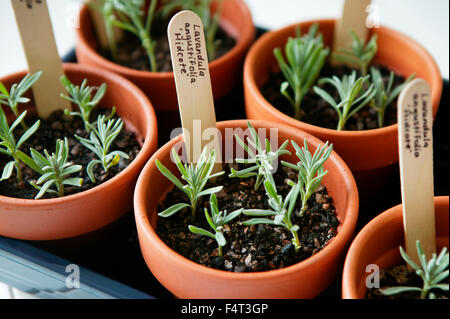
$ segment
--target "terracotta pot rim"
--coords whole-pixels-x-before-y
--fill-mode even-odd
[[[352,274],[356,272],[356,264],[350,261],[359,259],[360,252],[364,247],[364,243],[369,234],[376,233],[380,227],[382,225],[402,218],[402,204],[399,204],[378,215],[362,228],[353,241],[349,248],[344,264],[342,280],[342,298],[356,298],[358,295],[353,286]],[[449,206],[449,196],[435,196],[434,199],[435,206],[445,205]]]
[[[121,182],[126,175],[131,171],[137,169],[140,163],[145,161],[146,154],[150,153],[152,145],[157,143],[157,136],[152,134],[152,130],[148,130],[144,138],[144,142],[136,158],[123,170],[109,180],[85,191],[61,197],[48,199],[26,199],[4,196],[0,195],[0,203],[6,201],[12,203],[16,203],[22,207],[34,207],[42,205],[56,205],[64,202],[82,198],[109,187],[113,184]],[[83,73],[87,75],[95,74],[111,80],[118,83],[123,86],[131,87],[135,96],[140,100],[140,106],[145,105],[145,107],[141,107],[142,115],[146,120],[147,123],[156,123],[156,115],[151,103],[141,90],[132,82],[119,75],[103,69],[74,63],[63,63],[64,71]],[[27,70],[22,70],[6,76],[3,79],[18,77],[27,72]]]
[[[394,124],[380,128],[358,131],[340,131],[333,129],[325,128],[310,124],[297,120],[290,116],[280,111],[269,103],[262,94],[256,83],[254,69],[257,65],[258,53],[268,42],[298,25],[302,24],[318,22],[320,24],[334,24],[336,19],[329,18],[327,19],[317,19],[301,21],[279,29],[267,32],[254,42],[247,55],[244,65],[244,82],[255,98],[258,102],[268,113],[281,119],[290,125],[295,126],[315,134],[320,133],[321,135],[363,138],[361,137],[372,137],[380,135],[386,135],[395,134],[398,129],[398,124]],[[400,32],[384,26],[378,28],[389,32],[396,37],[406,41],[424,56],[427,57],[433,69],[433,73],[436,78],[442,79],[438,65],[428,51],[418,42]],[[436,88],[436,96],[440,98],[442,91],[442,81],[440,81],[441,85]]]
[[[348,205],[345,214],[345,221],[341,224],[341,228],[331,242],[326,245],[322,250],[310,257],[293,265],[284,268],[267,271],[254,272],[248,273],[238,273],[215,269],[199,264],[184,257],[165,244],[156,233],[147,217],[145,208],[145,198],[143,194],[137,190],[147,184],[148,177],[147,176],[154,161],[159,155],[168,151],[173,145],[181,140],[181,134],[167,143],[154,153],[143,169],[138,179],[135,190],[134,203],[135,218],[137,225],[138,233],[143,232],[143,236],[160,250],[164,252],[171,263],[182,264],[194,272],[199,272],[219,278],[232,280],[234,279],[250,281],[265,278],[275,278],[305,269],[320,261],[328,255],[332,255],[338,253],[339,247],[343,247],[353,234],[357,222],[359,202],[356,183],[350,170],[343,160],[333,151],[330,157],[340,168],[341,173],[349,189]],[[262,120],[231,120],[216,123],[218,127],[247,127],[247,121],[249,121],[256,127],[274,127],[293,132],[297,132],[300,130],[279,123]],[[308,141],[315,143],[324,143],[308,133],[301,131],[308,137]],[[230,123],[238,123],[238,125],[234,125],[226,126]]]
[[[96,63],[113,71],[127,76],[142,77],[153,77],[159,79],[169,79],[173,78],[173,72],[158,72],[144,71],[126,67],[105,58],[95,50],[92,47],[86,40],[82,30],[83,26],[81,24],[80,27],[75,30],[78,43],[90,57]],[[236,43],[227,53],[209,63],[209,68],[213,69],[220,64],[226,64],[242,51],[245,51],[254,38],[255,30],[252,21],[251,14],[248,8],[242,0],[233,0],[239,5],[240,9],[247,17],[246,21],[249,21],[248,25],[242,29],[237,29],[241,32],[241,36],[239,39],[235,39]],[[88,9],[86,4],[85,4],[80,8],[79,17],[79,21],[84,21],[83,17],[89,14]]]

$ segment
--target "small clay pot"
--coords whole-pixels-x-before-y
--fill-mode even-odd
[[[122,66],[111,61],[99,54],[99,44],[97,40],[87,5],[83,5],[80,11],[79,20],[80,24],[76,31],[76,54],[79,63],[99,67],[122,75],[140,87],[149,98],[157,111],[166,111],[177,110],[178,106],[173,72],[156,72],[142,71]],[[243,62],[247,51],[254,38],[255,31],[250,12],[243,0],[224,0],[220,25],[227,34],[236,40],[235,46],[225,54],[209,63],[209,67],[214,98],[217,99],[227,94],[241,79]]]
[[[250,273],[237,273],[214,269],[198,264],[182,256],[167,246],[156,233],[157,219],[157,206],[163,199],[172,186],[168,180],[160,173],[155,164],[155,160],[159,159],[176,177],[180,175],[170,157],[170,150],[178,143],[182,143],[182,139],[179,135],[159,149],[145,166],[138,180],[135,192],[134,206],[139,240],[142,254],[151,272],[171,293],[180,298],[312,298],[327,288],[336,277],[343,259],[347,246],[353,235],[358,215],[358,193],[354,179],[349,169],[339,156],[334,151],[325,164],[325,168],[328,172],[323,181],[333,201],[340,224],[337,234],[328,245],[308,259],[282,269]],[[268,137],[270,128],[277,128],[279,144],[288,139],[292,139],[301,146],[305,137],[312,153],[322,142],[301,130],[271,122],[254,120],[250,122],[256,129],[261,128],[265,129]],[[247,120],[217,122],[217,126],[224,137],[226,128],[246,130]],[[294,162],[298,161],[294,151],[292,156],[282,156],[283,160]],[[234,151],[236,144],[231,133],[227,135],[232,138]],[[289,146],[291,153],[293,149]]]
[[[4,196],[0,196],[0,235],[13,238],[28,240],[52,240],[73,237],[96,230],[114,221],[132,209],[132,200],[134,187],[140,171],[157,147],[157,123],[155,114],[152,106],[148,99],[137,86],[120,76],[101,69],[75,64],[64,64],[64,72],[73,83],[79,85],[86,78],[89,86],[98,86],[103,83],[107,83],[107,91],[101,102],[102,106],[109,107],[116,106],[117,113],[124,122],[124,129],[134,132],[141,146],[141,150],[134,160],[122,171],[111,179],[88,190],[75,194],[53,199],[22,199]],[[15,83],[19,83],[26,74],[25,70],[0,79],[8,90]],[[31,102],[25,107],[32,111],[34,107]],[[5,112],[10,110],[4,107]]]
[[[404,234],[402,210],[402,205],[398,205],[386,211],[379,215],[366,225],[355,238],[351,245],[346,258],[343,272],[342,289],[342,297],[346,299],[361,299],[365,298],[367,290],[365,282],[367,276],[366,269],[367,265],[373,264],[377,265],[381,269],[389,269],[397,265],[405,264],[399,252],[399,247],[404,245]],[[436,234],[437,249],[438,253],[443,247],[449,247],[449,196],[441,196],[434,199],[435,204]]]
[[[392,168],[398,163],[398,155],[397,124],[371,130],[355,131],[340,131],[324,128],[299,121],[281,112],[267,101],[259,90],[267,80],[271,71],[279,70],[273,51],[276,47],[284,48],[289,36],[295,36],[295,27],[300,26],[302,30],[307,30],[315,22],[319,22],[319,30],[323,35],[325,45],[331,47],[334,33],[335,20],[328,19],[302,22],[282,29],[266,33],[253,44],[247,55],[244,67],[244,86],[246,109],[246,113],[249,119],[255,119],[270,120],[301,129],[323,140],[327,140],[333,143],[336,151],[343,159],[354,173],[359,187],[364,186],[382,185],[396,171]],[[424,78],[431,87],[432,94],[433,118],[437,112],[442,91],[443,83],[438,66],[430,54],[419,44],[405,35],[385,27],[370,30],[371,34],[375,33],[378,37],[378,52],[373,62],[386,66],[395,72],[407,77],[415,72],[417,78]]]

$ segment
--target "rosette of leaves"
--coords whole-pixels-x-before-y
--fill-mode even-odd
[[[75,135],[76,139],[80,141],[81,144],[93,152],[98,158],[91,160],[87,166],[86,170],[91,181],[94,183],[96,182],[95,176],[93,170],[96,165],[101,165],[106,174],[110,168],[118,164],[121,158],[129,159],[129,155],[119,150],[109,151],[114,141],[122,130],[123,124],[122,119],[109,119],[107,120],[105,115],[99,115],[97,119],[97,123],[96,127],[90,124],[91,131],[88,139]]]
[[[64,196],[64,189],[65,185],[81,187],[83,179],[69,176],[82,170],[82,165],[74,165],[68,161],[69,148],[67,138],[63,140],[57,140],[55,152],[50,155],[46,149],[44,149],[44,155],[41,154],[33,148],[30,149],[31,157],[23,153],[19,154],[20,159],[26,164],[40,175],[39,179],[35,182],[29,182],[32,186],[39,190],[38,194],[36,195],[35,199],[39,199],[46,193],[56,193],[59,197]]]
[[[449,283],[442,283],[449,275],[448,265],[449,267],[449,254],[446,247],[443,248],[438,256],[434,253],[429,261],[427,259],[419,240],[416,240],[416,246],[418,255],[420,262],[418,266],[407,254],[401,246],[400,251],[402,257],[408,265],[410,265],[417,275],[423,280],[423,287],[412,287],[404,286],[385,288],[380,291],[385,295],[394,295],[405,292],[420,292],[421,299],[435,299],[436,296],[433,290],[438,290],[449,291]]]
[[[352,71],[351,75],[344,75],[341,79],[336,76],[329,78],[324,78],[319,80],[319,84],[329,83],[337,90],[339,99],[337,103],[330,94],[324,90],[316,86],[313,88],[316,94],[317,94],[335,109],[338,114],[339,118],[337,129],[339,131],[344,129],[346,123],[351,116],[359,111],[371,101],[377,93],[373,83],[366,90],[364,86],[370,83],[368,82],[370,75],[357,78],[356,71]]]
[[[197,234],[203,236],[207,236],[217,241],[218,247],[218,256],[222,257],[222,248],[227,244],[225,237],[223,233],[223,229],[225,225],[226,225],[241,214],[243,210],[242,208],[234,211],[229,214],[225,211],[220,211],[219,208],[216,195],[214,193],[210,195],[210,204],[211,216],[209,213],[207,208],[204,209],[206,219],[209,225],[213,230],[214,234],[207,230],[191,225],[188,226],[188,228],[192,233]]]
[[[7,118],[3,110],[0,105],[0,153],[8,156],[13,159],[4,166],[0,181],[9,179],[14,169],[16,170],[16,176],[18,184],[22,187],[25,187],[20,166],[21,158],[26,155],[19,149],[38,129],[40,124],[40,120],[38,120],[20,136],[19,140],[16,142],[13,132],[16,127],[22,122],[28,112],[26,110],[18,116],[13,123],[9,127]]]
[[[281,84],[280,92],[285,96],[292,106],[294,110],[294,118],[301,120],[301,104],[304,97],[309,91],[311,87],[315,82],[319,74],[329,53],[329,49],[324,47],[322,35],[317,33],[318,29],[318,24],[314,24],[310,28],[308,33],[302,36],[299,28],[296,30],[297,34],[295,38],[290,37],[286,43],[284,52],[286,57],[286,62],[280,48],[274,49],[274,54],[282,73],[287,80]]]
[[[409,82],[415,78],[415,74],[413,74],[402,84],[394,88],[393,87],[395,77],[394,72],[390,71],[389,81],[386,87],[382,76],[379,70],[373,67],[371,69],[371,80],[375,88],[376,93],[374,97],[370,102],[370,106],[377,112],[378,118],[378,125],[380,128],[384,126],[384,119],[386,108],[395,100],[402,90]]]
[[[304,145],[301,149],[294,141],[291,141],[292,144],[300,161],[296,165],[288,162],[282,161],[282,164],[299,172],[298,177],[298,184],[300,185],[300,189],[302,204],[299,214],[302,217],[307,207],[307,203],[312,194],[315,192],[320,185],[324,177],[328,171],[325,171],[323,166],[331,154],[333,147],[332,143],[329,146],[327,141],[324,145],[319,145],[313,155],[309,151],[306,139],[304,139]]]
[[[169,217],[187,207],[190,207],[192,212],[192,217],[194,220],[198,201],[202,196],[209,195],[216,193],[222,190],[223,186],[218,186],[206,189],[204,189],[209,180],[225,173],[223,171],[213,174],[212,173],[213,168],[216,161],[216,155],[213,148],[207,156],[207,148],[205,147],[202,151],[197,163],[183,164],[176,151],[173,147],[172,152],[172,158],[181,174],[181,179],[188,183],[184,184],[174,175],[157,159],[155,161],[158,170],[178,188],[188,197],[190,203],[178,203],[166,209],[158,214],[161,217]]]
[[[92,92],[97,88],[88,86],[86,78],[83,80],[80,86],[73,84],[64,74],[61,78],[61,82],[69,95],[67,96],[61,93],[61,97],[77,105],[80,111],[76,112],[71,112],[65,109],[65,114],[73,116],[79,116],[83,121],[86,132],[90,132],[92,125],[90,125],[90,116],[92,111],[97,105],[103,97],[108,86],[104,83],[98,88],[93,97],[92,96]],[[110,116],[111,118],[115,112],[115,108],[114,107]]]
[[[264,144],[262,144],[256,131],[249,121],[247,124],[250,135],[251,136],[246,138],[248,145],[237,135],[235,135],[235,139],[239,144],[247,153],[249,157],[248,159],[242,158],[236,158],[234,162],[241,164],[247,164],[252,166],[238,171],[231,167],[231,174],[228,174],[230,178],[238,177],[239,178],[247,178],[256,176],[256,179],[254,189],[257,190],[267,177],[273,185],[275,183],[272,176],[273,164],[279,157],[279,156],[291,153],[286,148],[289,141],[286,141],[274,152],[271,147],[270,141],[266,138]]]
[[[297,252],[301,246],[298,235],[299,226],[292,223],[292,219],[298,196],[300,192],[300,185],[290,181],[289,182],[291,189],[285,198],[277,194],[276,185],[266,178],[264,185],[268,199],[268,204],[272,208],[268,210],[262,209],[244,209],[244,215],[256,217],[243,222],[243,224],[249,226],[259,224],[266,224],[286,227],[291,233],[293,237],[292,242]]]
[[[219,21],[223,4],[223,0],[163,0],[164,5],[161,10],[162,17],[166,18],[176,10],[190,10],[197,14],[201,19],[204,29],[207,53],[209,61],[213,60],[216,54],[216,50],[220,42],[216,37],[219,25]],[[211,14],[211,6],[214,1],[216,4],[216,9],[214,14]]]
[[[333,54],[333,57],[338,60],[356,65],[360,68],[361,75],[363,76],[367,75],[368,67],[375,56],[377,52],[378,48],[377,43],[377,34],[372,35],[372,36],[366,44],[362,41],[354,31],[351,31],[352,42],[349,48],[340,48],[337,53]]]

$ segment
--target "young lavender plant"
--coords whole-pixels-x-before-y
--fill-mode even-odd
[[[377,43],[377,36],[375,33],[366,44],[358,37],[356,33],[352,31],[351,34],[352,38],[352,42],[350,48],[340,48],[338,52],[332,56],[337,60],[339,60],[347,63],[351,63],[359,66],[362,77],[363,76],[367,75],[368,67],[375,56],[378,50]]]
[[[96,181],[93,170],[96,164],[102,165],[104,172],[107,173],[110,168],[118,164],[121,158],[129,159],[129,155],[119,150],[109,152],[110,147],[120,132],[123,126],[123,123],[121,119],[111,119],[107,120],[105,115],[99,115],[97,119],[97,123],[96,127],[90,124],[91,128],[89,139],[84,138],[77,135],[74,136],[80,141],[80,143],[93,152],[98,158],[90,161],[86,169],[90,179],[94,184]]]
[[[302,217],[306,209],[308,200],[320,185],[324,176],[326,175],[328,171],[324,171],[323,165],[329,157],[333,148],[332,144],[328,145],[328,141],[323,145],[319,145],[313,155],[309,152],[306,140],[304,138],[304,145],[301,149],[294,141],[291,141],[292,144],[300,161],[296,165],[283,161],[282,164],[299,172],[298,179],[298,184],[300,189],[302,204],[299,214]]]
[[[274,54],[280,67],[281,71],[286,79],[282,84],[280,90],[283,95],[287,98],[294,109],[294,117],[299,120],[301,119],[301,104],[304,97],[309,91],[311,87],[315,82],[320,72],[329,53],[329,49],[324,47],[322,35],[317,35],[318,24],[314,24],[305,35],[301,36],[299,27],[297,30],[297,36],[294,38],[290,37],[287,42],[285,48],[286,62],[279,47],[274,50]],[[292,97],[289,88],[293,95]]]
[[[108,86],[104,83],[98,88],[93,98],[91,93],[96,89],[93,87],[87,86],[87,81],[85,78],[80,86],[72,84],[66,75],[61,76],[61,82],[69,95],[67,96],[61,93],[61,97],[77,105],[79,109],[79,112],[71,112],[66,109],[64,114],[74,116],[79,116],[83,121],[85,129],[88,133],[91,131],[90,118],[91,112],[97,105],[103,97]],[[112,117],[115,112],[115,108],[113,108],[110,117]]]
[[[439,255],[433,254],[430,260],[427,261],[426,256],[418,239],[416,242],[416,246],[420,262],[418,266],[405,252],[401,246],[400,251],[402,257],[405,261],[408,264],[412,267],[418,276],[420,276],[423,281],[423,287],[407,287],[403,286],[386,288],[380,291],[385,295],[394,295],[405,292],[420,292],[421,299],[436,299],[435,294],[430,290],[437,289],[448,291],[449,289],[449,283],[441,283],[448,277],[449,273],[448,267],[449,265],[449,254],[446,247],[442,249]]]
[[[413,74],[402,84],[393,89],[394,77],[394,72],[391,71],[388,83],[386,87],[385,86],[382,76],[379,70],[373,67],[371,69],[371,80],[374,85],[376,93],[373,99],[371,100],[369,105],[377,112],[378,118],[378,125],[380,128],[384,126],[384,119],[385,113],[387,106],[391,104],[395,100],[402,90],[410,81],[414,79],[415,74]]]
[[[23,96],[38,80],[42,74],[42,70],[32,75],[28,74],[25,76],[19,84],[13,84],[10,89],[10,93],[0,81],[0,103],[8,106],[12,111],[17,118],[20,114],[19,115],[18,105],[21,103],[27,103],[31,100]],[[26,129],[25,121],[24,123],[22,120],[21,125]]]
[[[33,148],[30,149],[31,157],[23,153],[22,152],[19,156],[21,160],[40,175],[39,179],[35,182],[29,182],[32,186],[39,190],[38,194],[36,195],[35,199],[39,199],[46,193],[56,193],[60,197],[64,196],[64,189],[65,185],[81,187],[83,180],[82,178],[69,177],[69,176],[82,170],[82,165],[74,165],[67,161],[69,152],[69,148],[67,138],[63,140],[57,140],[55,152],[50,155],[46,149],[44,149],[44,155],[41,154]],[[50,189],[53,185],[56,189]]]
[[[169,217],[186,207],[190,207],[192,212],[192,218],[195,219],[196,207],[199,198],[205,195],[210,195],[218,192],[222,190],[223,186],[214,187],[204,190],[207,182],[211,179],[224,174],[224,171],[213,174],[211,174],[216,160],[216,155],[214,150],[212,150],[207,157],[207,149],[205,146],[196,164],[192,163],[187,164],[183,164],[175,149],[172,149],[172,156],[178,169],[181,174],[181,178],[187,182],[184,186],[181,181],[176,177],[157,159],[155,161],[157,167],[161,173],[177,187],[186,194],[191,204],[183,203],[179,203],[174,205],[159,213],[158,215],[162,217]]]
[[[116,41],[115,36],[114,26],[112,22],[115,18],[114,16],[115,14],[113,2],[115,0],[99,0],[95,2],[87,2],[87,4],[97,10],[102,14],[105,27],[106,35],[108,42],[108,46],[111,53],[111,56],[114,61],[117,61],[117,45]]]
[[[328,103],[337,111],[339,118],[337,130],[343,130],[348,119],[371,101],[376,94],[376,89],[372,83],[366,91],[363,87],[368,80],[370,76],[356,78],[356,71],[352,71],[351,75],[344,75],[341,81],[336,75],[331,78],[324,78],[319,80],[319,84],[328,83],[332,85],[337,89],[339,96],[339,100],[338,104],[328,92],[316,86],[313,88],[316,94],[317,94]]]
[[[219,211],[219,208],[216,196],[214,193],[210,195],[210,204],[211,216],[208,212],[207,208],[204,209],[206,219],[211,228],[214,230],[214,234],[204,229],[191,225],[188,226],[188,228],[192,233],[200,235],[209,237],[216,240],[218,247],[218,256],[222,257],[222,249],[226,244],[226,240],[223,233],[223,229],[225,225],[226,225],[241,214],[243,210],[242,208],[234,211],[229,214],[225,211]]]
[[[248,146],[238,135],[234,135],[236,140],[247,153],[249,155],[249,159],[240,158],[236,158],[235,161],[240,164],[253,164],[253,166],[237,171],[233,168],[231,168],[231,174],[228,174],[230,178],[238,177],[239,178],[248,178],[256,175],[256,181],[254,187],[256,191],[264,181],[265,178],[269,178],[274,185],[273,177],[271,172],[273,168],[273,163],[282,155],[291,153],[286,148],[288,144],[287,140],[279,147],[277,151],[272,151],[270,142],[266,137],[265,144],[262,144],[256,131],[250,122],[247,123],[251,138],[247,137]]]
[[[24,187],[22,173],[20,168],[21,156],[26,155],[19,149],[37,130],[40,124],[40,120],[38,120],[29,128],[22,135],[17,142],[13,134],[14,129],[22,122],[28,112],[25,111],[19,115],[13,123],[9,127],[7,118],[3,110],[0,105],[0,153],[8,156],[13,159],[4,166],[0,181],[2,181],[10,178],[10,177],[15,167],[17,181],[20,187]]]
[[[223,0],[164,0],[164,5],[161,11],[162,16],[166,18],[175,10],[190,10],[197,14],[200,18],[204,27],[206,46],[209,61],[213,60],[216,54],[216,50],[220,42],[216,37],[219,25],[219,21],[223,4]],[[211,15],[211,6],[213,2],[217,2],[217,8],[212,17]]]
[[[155,43],[151,36],[151,30],[157,4],[157,0],[151,0],[147,12],[144,12],[146,1],[144,0],[111,0],[111,3],[115,11],[116,15],[113,14],[108,16],[108,21],[114,25],[135,35],[139,38],[143,47],[146,51],[149,61],[150,67],[152,72],[157,72],[157,67],[155,53],[154,51]]]
[[[289,184],[292,188],[285,198],[283,200],[282,196],[277,194],[276,185],[272,183],[269,179],[264,180],[264,185],[268,199],[269,197],[268,203],[272,210],[254,209],[244,209],[244,215],[256,217],[243,222],[243,224],[249,226],[259,224],[266,224],[286,227],[291,233],[293,237],[292,242],[295,248],[296,252],[298,252],[301,246],[298,235],[299,226],[293,224],[292,219],[293,214],[297,201],[298,196],[300,192],[300,184],[296,184],[289,180]],[[273,216],[273,219],[269,218]]]

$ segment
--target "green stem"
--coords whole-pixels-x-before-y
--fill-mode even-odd
[[[292,243],[293,241],[296,253],[298,253],[300,247],[300,243],[297,231],[291,231],[291,232],[293,236]]]
[[[142,33],[143,38],[142,39],[142,44],[147,53],[149,59],[150,67],[152,72],[157,72],[157,68],[156,59],[154,51],[154,47],[152,42],[150,38],[147,34],[143,35]]]
[[[338,124],[337,129],[338,131],[342,131],[344,129],[346,120],[344,120],[344,116],[341,116],[340,115]]]
[[[382,128],[384,125],[384,111],[381,110],[377,112],[378,114],[378,124],[379,128]]]
[[[17,181],[21,188],[24,188],[25,186],[23,182],[22,171],[21,173],[20,165],[20,161],[16,158],[15,157],[15,161],[16,175]]]
[[[222,257],[222,246],[218,245],[218,256],[221,257]]]

